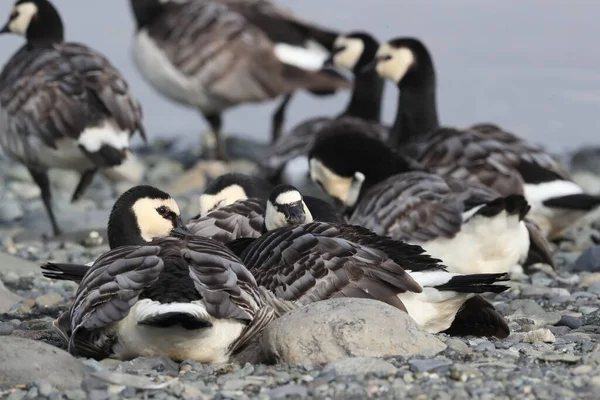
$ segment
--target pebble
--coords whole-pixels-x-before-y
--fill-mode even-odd
[[[447,367],[453,364],[450,360],[443,360],[435,359],[431,360],[425,359],[417,359],[409,361],[410,370],[413,372],[429,372],[443,367]]]
[[[37,306],[42,308],[47,307],[53,307],[58,305],[64,302],[64,300],[62,296],[56,293],[51,293],[37,297],[35,301]]]
[[[473,347],[473,350],[478,352],[494,350],[496,349],[496,347],[492,342],[488,341],[483,341]]]
[[[539,329],[527,332],[522,342],[529,343],[543,342],[548,343],[553,343],[557,340],[554,335],[550,330],[546,329]]]
[[[351,357],[329,362],[324,368],[325,371],[332,370],[338,375],[363,375],[371,373],[376,374],[393,374],[398,370],[395,366],[387,361],[371,357]]]
[[[600,272],[600,246],[594,246],[585,250],[577,259],[573,265],[572,270],[576,272]]]

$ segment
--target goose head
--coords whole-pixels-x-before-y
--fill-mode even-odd
[[[209,212],[215,209],[232,204],[236,201],[252,198],[266,199],[273,188],[270,183],[259,177],[247,175],[239,173],[227,173],[216,178],[207,185],[205,192],[201,195],[199,200],[200,210],[200,216],[204,216]]]
[[[366,189],[392,175],[413,169],[408,160],[399,155],[381,140],[366,135],[358,129],[347,128],[345,129],[333,125],[320,132],[309,154],[309,164],[311,180],[321,187],[339,205],[351,210],[355,207],[360,197]]]
[[[107,233],[110,247],[114,248],[125,245],[145,244],[155,239],[167,237],[174,231],[181,234],[189,233],[180,216],[180,210],[174,199],[166,193],[154,187],[145,185],[139,185],[128,190],[119,197],[114,205],[109,218]]]
[[[60,16],[56,8],[48,0],[19,0],[14,5],[8,20],[4,27],[0,31],[0,33],[14,33],[25,37],[30,45],[55,43],[64,41],[64,27]]]
[[[347,69],[351,71],[355,74],[359,74],[374,58],[379,46],[378,41],[371,35],[365,32],[353,32],[348,34],[338,36],[335,41],[332,49],[331,62],[334,66]]]
[[[390,80],[401,88],[406,88],[412,86],[420,85],[424,82],[433,81],[435,78],[433,61],[425,45],[419,40],[415,38],[404,37],[390,40],[382,44],[378,49],[373,60],[365,69],[375,69],[382,78]]]
[[[313,218],[308,208],[303,200],[301,193],[294,187],[290,185],[280,185],[274,188],[267,202],[265,213],[265,227],[268,231],[283,227],[313,222]]]

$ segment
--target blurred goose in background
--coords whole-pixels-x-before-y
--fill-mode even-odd
[[[111,179],[139,182],[145,172],[131,152],[129,140],[137,130],[145,141],[145,136],[141,121],[142,114],[140,105],[132,96],[126,82],[118,71],[104,56],[84,45],[64,41],[64,28],[59,13],[51,3],[45,0],[21,0],[16,2],[8,21],[0,33],[14,33],[26,37],[27,43],[16,52],[4,67],[0,75],[0,144],[7,155],[25,165],[38,186],[55,235],[61,234],[52,207],[50,185],[47,172],[49,168],[71,169],[81,173],[81,178],[72,196],[72,202],[81,197],[90,184],[96,172],[100,169]]]
[[[141,73],[156,90],[172,100],[199,109],[214,133],[217,159],[227,159],[227,154],[221,134],[222,123],[221,114],[227,109],[246,102],[262,102],[303,89],[326,93],[352,86],[345,78],[321,70],[337,35],[300,20],[273,5],[269,1],[199,0],[182,1],[168,0],[130,0],[137,26],[133,52],[135,62]],[[274,119],[281,118],[287,103],[285,100]]]
[[[151,186],[137,186],[124,193],[114,205],[108,224],[108,232],[111,250],[99,258],[82,278],[73,303],[69,310],[56,320],[54,326],[63,339],[68,343],[68,351],[74,355],[99,359],[112,356],[125,360],[141,356],[163,355],[175,360],[189,359],[206,363],[219,363],[228,361],[229,357],[242,349],[264,329],[277,315],[277,311],[266,303],[270,302],[285,311],[293,306],[276,299],[267,290],[259,289],[253,277],[234,254],[223,245],[211,239],[189,236],[179,215],[178,204],[167,194]],[[62,264],[49,263],[41,267],[47,276],[52,277],[51,271],[61,271]],[[183,237],[168,237],[173,233]]]
[[[363,69],[372,61],[379,46],[378,41],[370,34],[363,32],[354,32],[338,36],[335,41],[329,61],[336,67],[350,70],[354,75],[354,85],[351,97],[344,111],[336,117],[319,117],[311,118],[299,124],[277,140],[262,165],[263,172],[268,181],[287,183],[297,187],[305,194],[309,194],[313,196],[322,196],[322,192],[313,184],[309,177],[307,155],[318,132],[332,124],[340,124],[351,127],[358,126],[366,134],[383,139],[387,139],[387,129],[380,124],[382,99],[384,80],[373,70],[364,72]]]
[[[539,241],[530,239],[531,232],[524,220],[530,208],[523,195],[511,195],[503,197],[483,185],[471,184],[427,172],[408,158],[398,154],[382,141],[366,136],[361,131],[333,130],[321,133],[309,155],[311,177],[327,193],[346,208],[350,223],[365,227],[378,234],[420,245],[431,255],[442,260],[450,272],[465,274],[510,272],[527,261],[531,246],[535,248],[535,252],[544,257],[543,261],[553,265],[548,247],[537,248]]]
[[[478,124],[463,130],[440,127],[436,105],[436,78],[433,60],[425,45],[416,38],[395,38],[381,45],[372,65],[381,76],[394,82],[399,87],[399,99],[396,120],[390,136],[390,143],[404,153],[415,158],[431,171],[464,181],[481,183],[506,196],[510,194],[523,194],[531,206],[530,217],[548,238],[556,238],[576,220],[600,204],[600,197],[584,193],[582,188],[573,182],[555,159],[540,148],[492,124]]]

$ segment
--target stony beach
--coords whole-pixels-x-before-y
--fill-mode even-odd
[[[543,265],[533,266],[527,275],[515,276],[510,290],[492,298],[495,306],[510,321],[511,335],[504,340],[424,334],[403,317],[371,304],[335,302],[313,307],[310,323],[301,323],[301,312],[289,316],[285,323],[268,330],[267,345],[275,353],[285,347],[295,365],[284,363],[268,365],[237,362],[212,367],[189,361],[178,363],[162,357],[142,357],[130,361],[77,359],[64,352],[65,346],[51,330],[52,321],[68,306],[77,287],[74,283],[45,279],[38,266],[44,261],[89,262],[108,250],[105,225],[115,197],[131,185],[107,183],[99,176],[80,202],[68,203],[78,177],[66,171],[51,171],[58,221],[69,233],[55,239],[43,235],[51,230],[38,191],[23,166],[0,158],[0,398],[17,399],[248,399],[316,398],[509,399],[600,399],[600,248],[595,247],[600,240],[600,214],[596,213],[565,234],[556,244],[557,271]],[[253,173],[264,149],[255,144],[238,141],[230,144],[239,160],[227,164],[198,160],[197,152],[176,150],[169,142],[155,142],[137,153],[148,167],[145,181],[173,194],[186,218],[197,215],[197,197],[209,179],[230,171]],[[584,177],[587,190],[597,190],[596,151],[579,157],[573,171]],[[378,331],[397,337],[397,341],[377,339]],[[298,334],[297,340],[284,341],[289,330]],[[378,357],[394,351],[403,356]],[[335,312],[324,313],[319,306]]]

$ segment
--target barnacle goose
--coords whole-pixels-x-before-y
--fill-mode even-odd
[[[303,193],[318,196],[322,194],[309,179],[307,155],[318,132],[332,124],[337,124],[353,126],[360,126],[362,131],[375,137],[386,139],[388,130],[380,124],[382,98],[384,81],[374,70],[362,72],[365,67],[373,58],[379,46],[378,41],[370,34],[363,32],[352,32],[347,34],[338,36],[335,40],[330,60],[336,67],[348,69],[354,74],[354,85],[350,99],[344,111],[336,117],[315,117],[300,123],[276,141],[261,166],[264,175],[270,182],[281,182],[290,184],[300,189]]]
[[[398,154],[381,141],[366,136],[359,131],[330,130],[322,133],[309,154],[311,178],[339,203],[346,207],[350,223],[366,227],[378,234],[420,245],[433,256],[441,259],[453,273],[509,272],[526,261],[530,246],[529,230],[523,219],[530,208],[522,195],[500,196],[492,190],[482,185],[465,183],[453,178],[436,175],[419,168],[413,161]]]
[[[98,359],[113,356],[123,360],[141,356],[164,355],[175,360],[190,359],[207,363],[224,362],[254,339],[276,315],[279,310],[289,310],[292,306],[274,298],[271,294],[257,286],[255,280],[238,258],[225,246],[213,240],[189,235],[179,215],[178,204],[167,194],[151,186],[137,186],[124,193],[115,204],[108,223],[108,233],[111,250],[100,257],[82,278],[73,303],[67,312],[56,320],[54,326],[67,343],[69,352],[75,355]],[[45,276],[53,277],[52,271],[60,272],[63,265],[50,263],[42,266]],[[58,278],[66,279],[58,273]]]
[[[504,337],[509,333],[508,325],[492,305],[476,294],[486,292],[500,293],[508,288],[495,283],[508,279],[504,273],[463,275],[448,272],[444,265],[424,253],[423,248],[378,235],[362,227],[336,223],[312,222],[310,213],[303,203],[298,191],[287,187],[281,187],[281,192],[270,199],[265,216],[265,226],[269,231],[257,239],[249,238],[238,239],[227,244],[241,259],[255,277],[258,284],[272,291],[278,298],[297,301],[304,304],[329,298],[342,296],[370,298],[386,302],[408,312],[424,330],[435,333],[451,329],[452,333]],[[462,327],[452,324],[458,312]],[[272,204],[275,199],[284,206]],[[470,317],[465,317],[465,310]]]
[[[302,196],[296,188],[288,185],[280,185],[271,189],[267,199],[267,193],[260,194],[253,190],[262,185],[269,186],[267,182],[258,177],[251,177],[240,173],[235,176],[227,175],[218,178],[218,185],[207,187],[207,191],[212,191],[217,186],[221,188],[221,193],[227,192],[228,196],[219,197],[219,204],[206,214],[193,217],[187,224],[188,229],[195,235],[209,237],[223,243],[228,243],[237,238],[256,238],[266,231],[264,214],[270,209],[274,208],[282,211],[278,227],[295,224],[301,221],[314,220],[328,222],[345,223],[344,218],[338,210],[323,200],[309,196]],[[238,187],[236,191],[227,190],[227,186],[222,185],[225,180],[231,184]],[[250,192],[257,196],[249,196]]]
[[[72,169],[83,174],[72,196],[73,202],[81,197],[99,169],[112,178],[140,182],[143,172],[129,148],[130,137],[138,130],[145,141],[140,104],[131,95],[127,84],[121,75],[104,56],[84,45],[64,41],[63,23],[56,8],[46,0],[18,0],[15,5],[7,23],[0,33],[14,33],[25,36],[28,42],[14,54],[0,74],[0,144],[6,154],[24,164],[41,190],[42,198],[56,236],[61,233],[53,212],[50,187],[47,172],[48,168]]]
[[[265,101],[303,89],[319,92],[330,92],[336,89],[350,87],[351,83],[342,77],[321,70],[336,35],[300,20],[273,5],[269,1],[211,0],[177,1],[173,0],[130,0],[137,26],[133,54],[135,62],[140,72],[158,92],[179,103],[199,109],[209,124],[216,141],[216,157],[226,159],[227,155],[221,135],[221,114],[227,109],[243,103]],[[287,103],[283,101],[280,113]]]
[[[424,44],[416,38],[395,38],[381,45],[372,64],[381,76],[392,81],[398,86],[400,94],[395,125],[390,136],[403,151],[414,157],[432,171],[465,181],[481,183],[492,188],[503,195],[523,194],[531,206],[530,218],[539,226],[547,237],[554,238],[558,236],[577,219],[600,204],[600,197],[584,193],[582,188],[573,182],[557,161],[538,147],[492,124],[478,124],[462,130],[440,126],[436,106],[436,77],[432,57]]]

